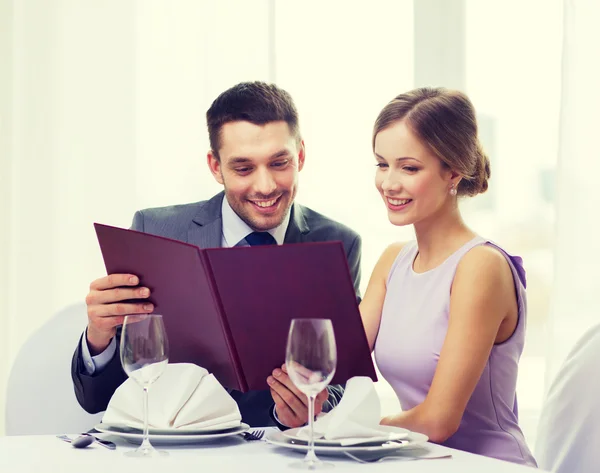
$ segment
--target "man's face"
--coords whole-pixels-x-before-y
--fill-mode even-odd
[[[217,182],[223,185],[228,202],[237,215],[255,231],[265,231],[280,225],[289,211],[297,191],[298,173],[304,165],[304,143],[298,143],[295,137],[291,135],[286,121],[271,122],[264,125],[257,125],[244,121],[226,123],[221,129],[221,146],[219,150],[220,162],[210,151],[207,156],[209,166]]]

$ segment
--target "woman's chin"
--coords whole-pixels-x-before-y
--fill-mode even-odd
[[[414,223],[414,219],[410,218],[407,218],[407,216],[399,216],[396,214],[392,212],[388,212],[388,216],[390,223],[391,223],[396,226],[405,226],[410,225]]]

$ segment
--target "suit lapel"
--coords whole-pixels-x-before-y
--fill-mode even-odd
[[[196,215],[193,219],[188,230],[187,242],[195,245],[201,248],[214,248],[222,246],[222,222],[221,209],[224,193],[222,192],[205,202],[201,207]]]
[[[301,243],[306,241],[306,237],[310,230],[305,216],[303,207],[298,204],[293,204],[291,211],[291,215],[287,231],[285,236],[284,243]]]
[[[224,192],[220,192],[202,205],[190,224],[187,236],[187,242],[195,245],[201,248],[216,248],[222,246],[222,203],[224,196]],[[291,215],[287,231],[285,236],[284,243],[301,243],[306,241],[306,236],[310,231],[303,208],[300,204],[293,204],[291,211]]]

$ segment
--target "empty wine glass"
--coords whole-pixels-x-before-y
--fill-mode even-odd
[[[333,377],[336,368],[337,358],[336,346],[332,323],[330,319],[305,319],[292,319],[288,336],[286,355],[286,367],[291,380],[300,391],[307,395],[309,402],[309,435],[308,450],[304,460],[297,462],[291,466],[304,469],[314,469],[332,467],[332,464],[323,462],[317,458],[314,449],[314,405],[317,394],[327,387]]]
[[[144,420],[143,443],[135,450],[126,452],[127,456],[146,457],[161,455],[167,455],[167,452],[155,450],[149,440],[148,395],[150,385],[158,379],[164,371],[168,363],[168,342],[162,316],[157,314],[127,315],[123,324],[120,343],[120,355],[123,368],[127,375],[138,383],[143,389],[143,408]]]

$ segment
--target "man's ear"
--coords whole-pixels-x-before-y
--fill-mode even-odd
[[[298,170],[301,171],[304,165],[306,152],[305,149],[305,145],[303,140],[301,140],[299,148],[298,161]]]
[[[209,150],[207,154],[207,163],[212,174],[215,179],[219,184],[223,185],[224,183],[222,174],[221,169],[221,165],[220,161],[212,150]]]

